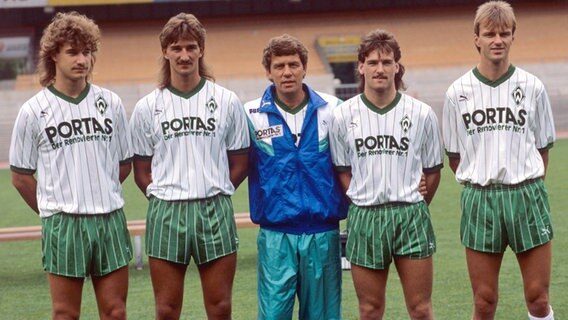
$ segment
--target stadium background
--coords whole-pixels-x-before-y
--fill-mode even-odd
[[[37,44],[42,30],[56,11],[77,10],[95,19],[102,29],[103,37],[95,68],[94,82],[113,89],[123,98],[127,110],[131,112],[135,102],[155,86],[160,51],[157,37],[161,28],[170,16],[182,11],[196,14],[208,31],[206,46],[206,61],[212,68],[218,82],[235,91],[243,101],[257,97],[268,83],[260,62],[262,49],[270,37],[286,32],[297,37],[307,45],[310,52],[307,83],[323,91],[332,93],[338,88],[353,88],[334,80],[333,67],[348,73],[349,67],[333,65],[347,62],[353,57],[353,40],[378,27],[393,31],[402,46],[402,61],[407,68],[405,79],[409,87],[407,92],[429,103],[440,114],[444,92],[452,81],[477,63],[478,56],[472,42],[472,22],[475,9],[482,1],[449,0],[355,1],[260,0],[242,1],[164,1],[148,4],[138,0],[0,0],[0,60],[9,53],[7,38],[28,39],[23,74],[12,80],[0,81],[0,167],[6,166],[11,130],[19,107],[39,89],[37,78],[33,73]],[[512,52],[512,61],[539,76],[547,87],[554,109],[556,125],[561,137],[568,129],[568,117],[565,112],[568,95],[568,50],[567,33],[568,1],[512,1],[519,24]],[[6,261],[0,283],[0,310],[12,310],[23,305],[7,306],[8,296],[15,292],[27,293],[26,283],[37,281],[44,285],[38,300],[47,300],[48,293],[38,261],[39,249],[32,243],[5,243],[2,248],[3,254],[12,247],[16,256],[33,245],[35,256],[29,260],[34,272],[28,275],[23,271],[16,275],[10,270],[12,261]],[[557,224],[558,245],[555,254],[556,269],[554,288],[565,287],[566,279],[563,275],[565,256],[556,254],[561,252],[567,224]],[[437,203],[454,202],[457,196],[439,193]],[[558,199],[565,195],[566,187],[551,188],[551,196]],[[464,303],[463,315],[469,312],[469,295],[449,303]],[[440,241],[453,244],[462,253],[453,233],[450,240],[442,238],[448,234],[440,231]],[[554,298],[560,312],[565,308],[566,298],[556,294]],[[3,204],[0,208],[0,218],[4,224],[11,207]],[[461,281],[466,281],[464,268],[450,271]],[[502,272],[502,277],[518,277],[516,266],[511,273]],[[519,282],[513,288],[501,288],[506,292],[519,293]],[[149,278],[145,273],[130,273],[134,279]],[[15,194],[14,190],[1,187],[0,194]],[[13,319],[9,312],[0,312],[0,319]],[[565,206],[557,212],[558,223],[562,221]],[[49,310],[49,306],[36,301],[40,310]],[[462,256],[458,257],[442,264],[464,261]],[[254,252],[241,258],[254,261]],[[344,290],[352,290],[348,280],[344,285]],[[140,292],[132,291],[131,297],[141,296]],[[507,303],[507,295],[503,294],[502,303]],[[85,298],[86,307],[94,308]],[[565,173],[566,167],[555,166]],[[145,298],[150,299],[147,287]],[[25,217],[36,218],[26,212]],[[521,296],[514,296],[521,304]],[[447,302],[435,301],[440,305]],[[23,287],[17,291],[14,286]]]
[[[320,0],[192,0],[186,1],[170,0],[0,0],[0,60],[8,53],[9,47],[2,43],[15,38],[26,41],[21,73],[16,79],[0,81],[0,163],[6,163],[12,126],[20,106],[39,89],[38,80],[34,73],[37,46],[42,30],[57,11],[76,10],[95,19],[102,29],[103,37],[95,68],[93,82],[115,90],[123,99],[126,109],[130,113],[136,101],[155,86],[160,51],[158,36],[161,28],[168,18],[182,11],[194,13],[203,23],[207,30],[205,62],[210,65],[218,82],[236,92],[243,102],[258,97],[268,83],[260,62],[262,49],[270,37],[284,33],[288,33],[300,39],[309,48],[308,76],[306,82],[317,89],[347,97],[354,93],[353,74],[356,47],[358,38],[374,28],[383,28],[393,32],[402,46],[402,63],[408,68],[404,78],[408,86],[408,93],[430,104],[440,116],[444,92],[449,84],[477,62],[478,56],[472,42],[472,22],[475,9],[482,1],[453,0],[420,1]],[[568,48],[566,23],[568,15],[568,1],[513,1],[519,25],[511,56],[514,63],[534,73],[542,79],[547,87],[554,109],[556,126],[561,136],[568,130],[568,118],[564,111],[568,95]]]

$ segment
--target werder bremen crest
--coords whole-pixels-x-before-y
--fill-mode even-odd
[[[512,93],[513,100],[514,100],[517,106],[519,106],[523,101],[525,97],[523,90],[518,86],[517,86],[515,90]]]
[[[401,127],[404,134],[407,134],[412,125],[410,120],[408,116],[409,115],[405,115],[400,122]]]
[[[105,99],[101,96],[99,96],[95,101],[95,105],[97,109],[103,116],[108,106],[108,104]]]
[[[214,113],[218,106],[214,98],[212,96],[207,103],[206,106],[210,112],[210,113]]]

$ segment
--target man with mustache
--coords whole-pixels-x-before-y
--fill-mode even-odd
[[[231,319],[231,295],[237,260],[236,254],[238,243],[233,207],[230,197],[246,176],[247,170],[249,139],[247,124],[240,100],[233,92],[216,84],[204,61],[205,39],[205,29],[196,17],[190,14],[181,13],[171,18],[165,25],[159,37],[162,49],[160,86],[138,102],[133,113],[130,126],[133,138],[135,180],[139,188],[149,199],[146,233],[146,245],[156,305],[156,319],[179,319],[182,307],[185,275],[191,259],[197,264],[202,286],[207,319]]]
[[[119,97],[114,93],[89,82],[92,73],[101,35],[98,26],[90,19],[75,12],[57,13],[41,37],[38,67],[40,82],[45,88],[22,106],[14,127],[10,150],[10,161],[13,184],[30,207],[41,216],[42,229],[43,268],[47,271],[52,300],[52,319],[79,319],[83,287],[86,277],[90,276],[95,292],[100,319],[126,319],[126,302],[128,286],[128,264],[132,257],[132,250],[124,212],[121,183],[130,174],[132,158],[126,113]]]
[[[403,288],[407,309],[411,319],[434,319],[431,300],[433,271],[432,256],[437,248],[428,205],[435,195],[440,179],[440,171],[443,165],[441,138],[435,114],[429,106],[399,91],[405,89],[402,79],[405,70],[400,61],[401,51],[397,41],[391,33],[383,30],[375,30],[363,37],[358,53],[358,68],[362,93],[348,100],[335,109],[330,134],[330,144],[333,162],[337,169],[342,186],[351,201],[347,217],[348,235],[346,247],[346,258],[351,262],[353,281],[359,302],[360,319],[382,319],[385,309],[387,279],[390,265],[394,262]],[[426,188],[425,195],[421,194],[419,188],[423,174]]]

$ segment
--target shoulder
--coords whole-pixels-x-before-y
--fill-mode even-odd
[[[120,97],[115,92],[108,89],[94,84],[90,84],[91,88],[91,93],[93,94],[97,97],[101,97],[110,98],[112,102],[113,101],[120,101]]]
[[[206,80],[202,90],[206,90],[206,92],[213,94],[211,95],[220,96],[230,96],[230,98],[235,99],[237,98],[237,95],[231,90],[217,83],[210,80]]]
[[[463,87],[464,84],[468,84],[470,85],[474,82],[472,81],[477,81],[472,69],[470,69],[455,80],[452,82],[447,91],[447,94],[455,93],[459,88]]]
[[[525,81],[529,84],[533,84],[537,89],[544,88],[544,85],[542,81],[535,75],[519,67],[515,67],[515,71],[514,75],[515,75],[518,81]]]
[[[20,113],[35,114],[39,114],[42,110],[50,108],[50,104],[49,100],[53,98],[57,98],[57,96],[50,92],[47,88],[44,88],[35,94],[21,105],[20,109]]]
[[[248,116],[250,114],[258,113],[258,109],[260,108],[262,99],[261,97],[258,98],[244,103],[244,109]]]
[[[401,99],[399,103],[410,106],[414,108],[418,107],[419,108],[426,110],[432,110],[431,106],[424,102],[416,98],[404,93],[401,93]]]
[[[162,89],[156,88],[138,100],[135,106],[135,109],[150,108],[150,109],[154,108],[159,97],[164,94],[167,89]]]
[[[358,108],[362,102],[361,98],[361,94],[358,94],[344,101],[339,104],[337,109],[343,109],[341,110],[349,109]]]
[[[325,93],[317,91],[314,91],[317,95],[321,97],[324,101],[326,101],[328,106],[333,108],[339,105],[343,102],[342,100],[332,95]]]

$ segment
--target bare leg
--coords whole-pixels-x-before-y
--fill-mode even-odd
[[[498,283],[499,273],[503,257],[503,254],[486,253],[473,250],[466,248],[466,257],[470,279],[472,287],[474,299],[474,309],[473,320],[477,320],[494,319],[498,301]]]
[[[234,253],[198,266],[202,287],[206,312],[209,319],[231,319],[231,313],[232,287],[236,269],[237,257],[236,253]]]
[[[364,320],[369,319],[382,319],[385,311],[385,292],[388,275],[388,269],[380,270],[372,269],[355,265],[352,265],[352,277],[355,289],[359,302],[359,309],[360,319]]]
[[[105,276],[94,277],[93,275],[92,280],[98,306],[100,318],[102,320],[119,320],[126,319],[126,303],[128,288],[128,266],[125,266]]]
[[[48,278],[52,300],[52,318],[55,320],[64,320],[79,319],[82,296],[82,291],[84,280],[84,278],[67,277],[49,273]]]
[[[431,297],[432,296],[433,276],[433,270],[432,257],[421,259],[411,259],[404,257],[395,257],[394,261],[402,284],[406,304],[409,315],[411,319],[422,319],[427,320],[434,319]]]
[[[545,244],[522,253],[517,254],[517,258],[523,279],[524,293],[527,307],[531,315],[538,317],[546,317],[549,313],[549,291],[551,272],[551,255],[552,257],[551,241]]]
[[[155,299],[156,309],[156,319],[161,320],[169,320],[174,319],[176,320],[180,318],[183,301],[184,287],[184,279],[187,268],[187,265],[174,263],[168,261],[150,257],[149,262],[151,276]]]

